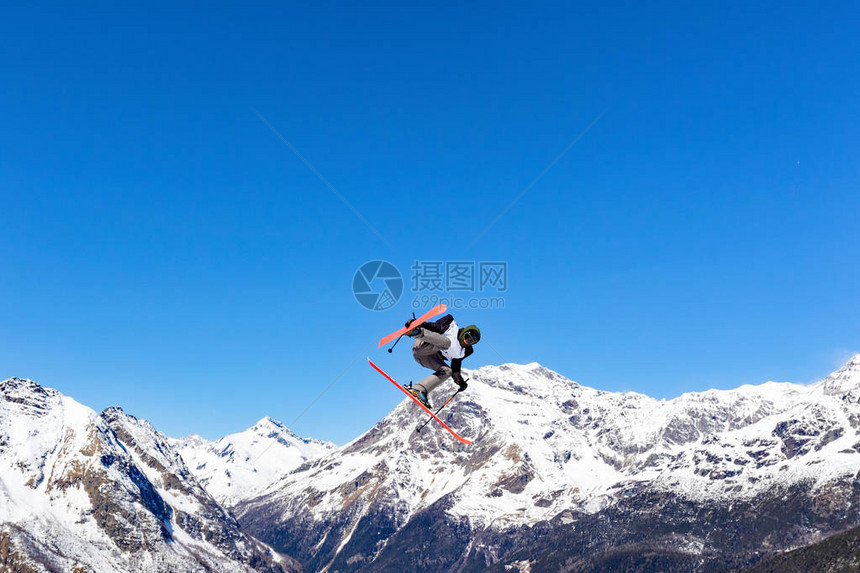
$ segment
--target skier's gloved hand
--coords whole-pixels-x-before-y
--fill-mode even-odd
[[[453,380],[458,386],[460,391],[465,391],[467,387],[466,381],[459,372],[454,372],[452,375]]]
[[[462,380],[458,382],[457,382],[459,389],[460,393],[461,392],[466,390],[468,385],[467,386],[466,380]]]
[[[418,327],[406,332],[406,336],[415,337],[421,335],[422,329]],[[409,327],[416,320],[413,316],[405,322],[405,327]]]

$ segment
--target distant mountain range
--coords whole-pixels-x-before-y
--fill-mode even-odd
[[[172,440],[116,407],[99,414],[54,391],[20,378],[0,382],[0,562],[22,571],[214,570],[219,571],[685,571],[794,571],[804,563],[817,563],[825,571],[857,571],[856,527],[860,526],[860,358],[859,354],[838,371],[816,384],[769,383],[687,394],[672,400],[656,400],[640,394],[603,392],[576,383],[536,364],[491,366],[469,372],[470,387],[447,407],[442,419],[474,444],[466,447],[431,425],[418,435],[413,431],[424,418],[411,401],[404,401],[366,433],[342,447],[297,436],[269,417],[243,432],[210,443],[198,436]],[[445,387],[430,399],[441,404]]]
[[[277,481],[303,462],[335,449],[334,443],[304,438],[296,435],[282,424],[266,417],[247,430],[210,442],[197,435],[179,439],[168,439],[171,446],[179,453],[201,485],[223,506],[230,507],[243,500],[253,498],[264,489]]]

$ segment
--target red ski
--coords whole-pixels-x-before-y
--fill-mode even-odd
[[[368,358],[368,361],[372,367],[396,386],[408,396],[434,419],[444,428],[450,432],[456,439],[465,444],[469,445],[471,443],[468,439],[463,438],[456,433],[443,422],[432,412],[413,396],[403,387],[377,366]]]
[[[404,334],[437,315],[441,314],[447,310],[446,304],[439,304],[423,315],[413,320],[409,327],[403,327],[383,338],[379,342],[379,347],[381,347],[390,341]]]

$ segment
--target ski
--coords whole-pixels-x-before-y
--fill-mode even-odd
[[[443,313],[447,310],[446,304],[439,304],[423,315],[413,320],[409,327],[405,326],[390,334],[380,339],[378,347],[381,347],[390,341],[408,332],[433,317]]]
[[[376,365],[368,357],[368,361],[372,367],[401,390],[408,396],[443,427],[448,431],[458,440],[462,443],[469,445],[471,441],[461,437],[449,427],[431,411],[427,408],[416,398],[411,394],[402,386]]]

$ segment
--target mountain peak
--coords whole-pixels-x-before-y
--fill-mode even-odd
[[[193,435],[170,442],[177,448],[200,483],[222,504],[230,506],[261,491],[307,460],[335,448],[334,444],[298,436],[284,424],[267,416],[246,430],[225,436],[213,442]]]
[[[578,383],[568,379],[554,371],[543,366],[537,362],[533,362],[526,364],[506,363],[499,365],[489,365],[470,371],[470,375],[476,380],[488,385],[500,388],[513,389],[519,392],[534,392],[546,388],[548,382],[560,383],[571,388],[580,387]]]
[[[122,408],[118,406],[109,406],[102,411],[101,415],[106,418],[112,416],[136,418],[133,416],[124,412]]]
[[[20,391],[27,391],[41,393],[47,393],[46,389],[34,381],[26,378],[12,377],[0,382],[0,391],[6,393],[17,390]]]
[[[287,427],[282,423],[268,416],[265,416],[258,421],[252,428],[256,429],[260,429],[269,430],[275,428],[289,431]]]
[[[856,353],[843,367],[829,375],[827,378],[820,383],[823,388],[825,393],[830,395],[846,393],[855,390],[860,390],[860,353]]]
[[[24,384],[32,384],[39,385],[32,380],[24,378],[16,377],[12,377],[2,381],[3,384],[7,383]]]
[[[32,380],[15,377],[0,382],[0,391],[7,404],[15,404],[31,415],[39,417],[47,414],[53,406],[57,404],[63,396],[55,390],[43,387]]]

